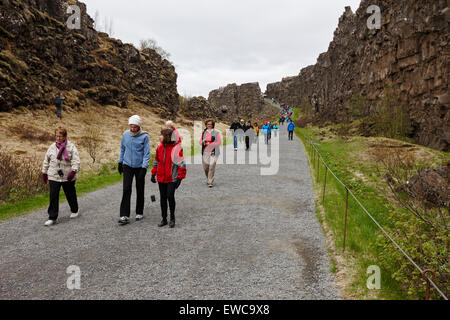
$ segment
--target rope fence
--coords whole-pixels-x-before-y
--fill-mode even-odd
[[[325,168],[324,183],[323,193],[322,197],[324,203],[325,199],[327,179],[328,171],[336,180],[336,181],[344,187],[346,191],[346,201],[345,218],[344,231],[343,250],[345,251],[346,236],[347,228],[347,222],[348,206],[349,196],[351,196],[366,214],[376,225],[383,233],[399,250],[413,265],[421,274],[424,280],[427,282],[426,299],[429,300],[430,296],[430,284],[445,300],[449,300],[446,296],[437,286],[434,282],[434,273],[431,269],[423,270],[399,245],[386,231],[360,202],[353,193],[335,174],[329,167],[325,161],[317,148],[311,139],[307,138],[308,143],[312,154],[312,163],[316,172],[316,181],[319,182],[320,176],[320,162],[322,162]],[[431,279],[427,275],[428,273],[432,274]]]

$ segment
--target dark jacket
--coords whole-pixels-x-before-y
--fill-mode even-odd
[[[67,99],[63,96],[56,95],[54,98],[53,102],[55,106],[61,107],[63,103],[63,100]]]
[[[243,131],[244,131],[246,136],[251,137],[252,137],[256,135],[255,132],[254,127],[252,125],[248,126],[249,125],[244,125],[243,127]]]
[[[241,129],[242,131],[243,129],[243,128],[240,123],[235,123],[233,122],[230,127],[230,130],[234,130],[233,134],[236,135],[237,135],[237,130]]]

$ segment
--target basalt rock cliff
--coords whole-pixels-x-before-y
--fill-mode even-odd
[[[186,118],[200,121],[206,119],[212,119],[217,120],[221,119],[218,111],[202,96],[197,96],[199,97],[194,97],[190,98],[185,101],[180,106],[179,113],[185,116]]]
[[[316,115],[321,121],[343,122],[346,118],[345,112],[352,97],[357,95],[364,96],[366,100],[364,113],[369,116],[381,98],[385,87],[389,85],[394,88],[405,105],[411,121],[411,135],[417,143],[441,150],[449,151],[450,137],[450,99],[448,90],[450,70],[450,38],[449,33],[450,9],[448,0],[362,0],[359,8],[354,14],[348,6],[340,18],[338,27],[327,51],[319,56],[316,64],[302,69],[298,76],[285,78],[280,82],[267,85],[266,95],[281,102],[304,107],[307,103],[311,104]],[[381,10],[381,29],[369,29],[366,24],[371,14],[366,11],[370,5],[377,5]]]
[[[260,87],[258,83],[247,83],[239,86],[236,84],[230,84],[225,87],[214,90],[209,93],[208,102],[216,109],[220,119],[231,121],[234,118],[238,118],[258,120],[270,120],[277,114],[277,110],[265,102]]]
[[[170,116],[176,114],[178,109],[177,75],[172,64],[150,49],[140,51],[130,44],[124,44],[119,40],[110,38],[107,34],[98,32],[93,27],[93,20],[86,14],[86,5],[77,1],[49,0],[0,0],[0,111],[8,111],[20,107],[31,108],[43,108],[52,104],[52,97],[60,91],[69,96],[65,104],[73,107],[87,106],[91,100],[103,105],[113,105],[125,107],[132,101],[138,101],[152,108],[162,116]],[[73,11],[68,10],[68,5],[77,5],[81,12],[79,28],[70,29],[67,22],[73,23]]]

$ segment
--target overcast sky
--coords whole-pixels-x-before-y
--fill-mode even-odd
[[[361,0],[196,0],[80,0],[86,3],[89,15],[94,19],[97,9],[100,15],[100,24],[104,25],[104,18],[113,19],[113,37],[137,46],[141,39],[153,38],[171,55],[170,60],[174,63],[178,77],[178,91],[180,95],[196,96],[201,95],[207,98],[210,91],[231,83],[259,82],[262,92],[268,83],[280,81],[285,76],[297,75],[302,68],[315,63],[319,54],[327,50],[345,6],[351,6],[354,13],[358,7]]]

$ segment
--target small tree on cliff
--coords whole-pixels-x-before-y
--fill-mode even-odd
[[[145,40],[140,40],[140,44],[139,46],[141,51],[148,48],[156,51],[162,58],[163,59],[169,60],[171,54],[166,51],[161,47],[158,45],[156,40],[150,38]]]

